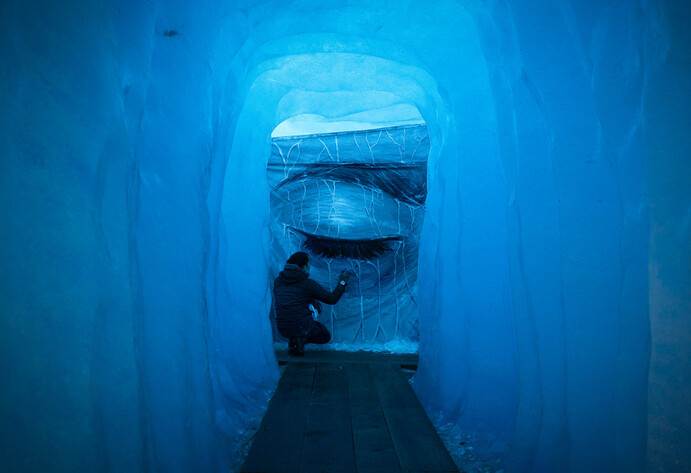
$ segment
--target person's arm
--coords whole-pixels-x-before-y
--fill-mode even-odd
[[[330,305],[336,304],[345,290],[347,283],[347,278],[339,277],[339,282],[336,288],[331,292],[327,291],[314,281],[310,279],[307,280],[309,285],[310,297],[312,298]]]

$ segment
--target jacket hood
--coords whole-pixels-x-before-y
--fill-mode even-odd
[[[286,264],[283,270],[279,273],[279,277],[284,283],[288,284],[292,284],[297,282],[308,277],[308,274],[300,267],[294,264]]]

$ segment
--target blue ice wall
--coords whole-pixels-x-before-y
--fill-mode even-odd
[[[691,198],[689,189],[691,137],[687,116],[691,101],[688,79],[691,73],[691,42],[688,25],[691,20],[691,12],[687,3],[670,1],[662,19],[667,40],[664,46],[664,60],[657,72],[649,76],[644,111],[647,187],[649,203],[649,299],[652,342],[648,391],[648,470],[657,472],[687,470],[691,464],[691,451],[684,446],[691,444],[691,420],[688,414],[691,410],[691,343],[691,271],[689,265],[691,258]]]
[[[420,238],[420,367],[413,385],[432,419],[462,428],[479,455],[499,459],[506,472],[689,470],[689,288],[688,91],[687,5],[680,1],[495,1],[375,2],[255,1],[151,2],[91,1],[5,1],[0,8],[0,101],[1,205],[0,286],[2,368],[0,467],[3,471],[226,471],[237,466],[248,426],[262,411],[278,377],[269,322],[271,267],[267,167],[271,131],[287,118],[310,113],[335,122],[365,111],[388,110],[401,104],[418,108],[430,131],[425,219]]]

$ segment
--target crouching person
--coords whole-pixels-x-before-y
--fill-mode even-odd
[[[309,271],[310,267],[309,256],[303,252],[297,252],[290,256],[284,268],[274,282],[274,299],[277,328],[280,334],[289,339],[289,354],[302,357],[305,343],[325,344],[331,339],[331,335],[326,327],[314,319],[310,305],[318,309],[322,308],[319,302],[332,305],[338,302],[346,288],[349,273],[342,273],[339,277],[339,283],[333,292],[328,292],[315,281],[309,278]]]

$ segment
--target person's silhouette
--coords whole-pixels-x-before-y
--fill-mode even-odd
[[[337,303],[345,290],[349,276],[346,272],[339,274],[339,283],[332,293],[327,291],[315,281],[309,278],[310,259],[306,252],[297,252],[290,256],[284,268],[274,282],[274,299],[277,329],[281,335],[289,339],[289,353],[298,356],[302,356],[304,343],[326,344],[331,338],[331,334],[325,326],[313,318],[313,314],[310,305],[318,311],[322,310],[319,301],[331,305]]]

